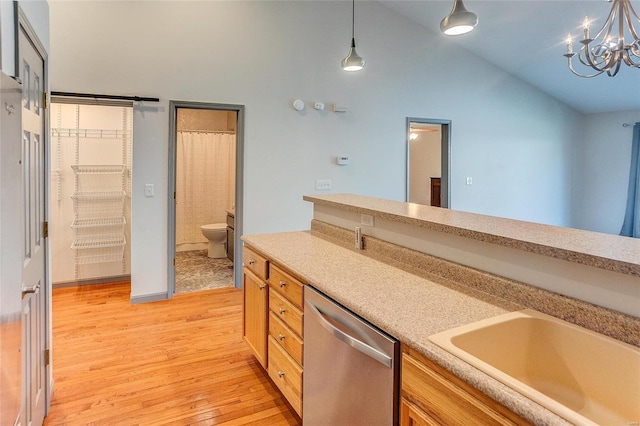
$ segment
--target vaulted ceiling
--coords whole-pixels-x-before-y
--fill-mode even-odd
[[[586,16],[594,20],[592,31],[600,28],[612,8],[610,2],[599,0],[465,0],[466,8],[478,15],[479,23],[475,30],[467,34],[453,37],[443,35],[439,28],[440,20],[450,12],[454,0],[416,0],[410,1],[380,0],[384,5],[433,31],[434,35],[448,38],[470,52],[507,71],[561,101],[584,113],[593,113],[632,110],[640,110],[640,68],[623,67],[615,78],[605,74],[592,78],[580,78],[570,73],[565,56],[567,33],[574,35],[574,50],[577,51],[582,33],[582,22]],[[640,0],[631,2],[636,11],[640,14]],[[640,31],[640,25],[636,25],[636,30]]]

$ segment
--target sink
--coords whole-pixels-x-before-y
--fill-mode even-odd
[[[484,320],[430,336],[429,340],[459,358],[574,424],[587,425],[640,425],[640,349],[636,347],[530,309],[526,309]]]

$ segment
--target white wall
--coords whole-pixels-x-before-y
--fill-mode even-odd
[[[132,296],[166,293],[168,100],[186,100],[246,105],[245,137],[244,232],[248,234],[309,228],[313,206],[302,201],[302,195],[315,193],[315,179],[332,179],[332,192],[351,192],[399,200],[404,199],[406,155],[405,117],[451,119],[452,169],[452,208],[567,226],[569,211],[572,143],[580,137],[580,114],[452,44],[442,36],[430,32],[376,2],[358,2],[356,35],[359,53],[368,61],[362,73],[343,73],[338,64],[348,50],[350,38],[350,3],[342,1],[174,2],[51,2],[52,51],[51,72],[53,90],[155,96],[162,98],[157,111],[137,109],[134,115],[134,152]],[[315,110],[307,104],[314,101],[347,105],[350,111],[343,114]],[[155,183],[156,198],[143,197],[143,184]],[[336,155],[350,155],[351,165],[344,167],[334,165]],[[295,112],[290,102],[297,98],[307,101],[306,110]],[[465,176],[472,176],[474,185],[464,185]]]
[[[442,134],[440,130],[436,132],[416,132],[417,138],[409,141],[409,168],[410,172],[409,187],[409,201],[415,203],[431,205],[431,177],[441,177],[441,152]]]
[[[586,116],[584,138],[579,145],[577,159],[580,163],[579,169],[581,173],[576,183],[576,187],[579,191],[580,208],[576,210],[575,227],[588,230],[613,234],[619,234],[624,218],[628,189],[631,154],[633,124],[640,121],[640,110],[634,111],[622,111],[610,113],[590,114]],[[623,123],[628,123],[629,127],[623,127]]]

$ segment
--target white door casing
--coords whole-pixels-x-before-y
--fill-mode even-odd
[[[45,190],[46,186],[45,165],[46,147],[43,91],[45,92],[44,60],[21,24],[19,34],[19,62],[23,87],[22,132],[22,154],[23,214],[23,266],[22,277],[23,299],[22,303],[23,321],[23,425],[42,425],[45,415],[47,399],[47,316],[46,243],[44,231],[45,215]]]

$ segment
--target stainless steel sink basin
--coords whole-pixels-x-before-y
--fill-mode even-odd
[[[640,425],[640,349],[636,347],[529,309],[502,315],[430,336],[432,342],[560,416],[573,423],[583,425]]]

